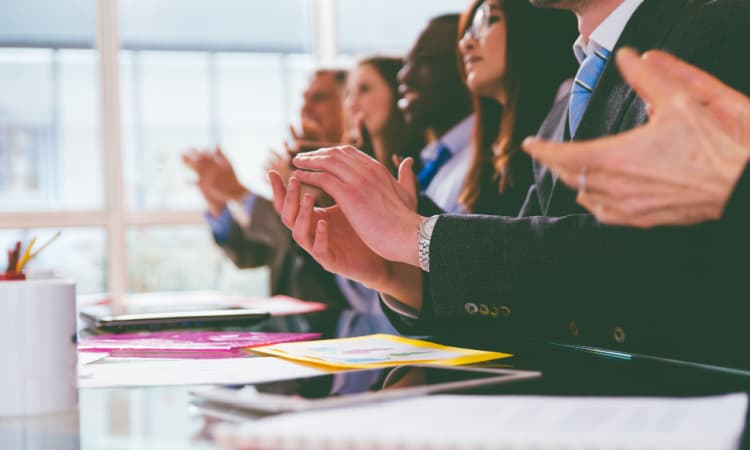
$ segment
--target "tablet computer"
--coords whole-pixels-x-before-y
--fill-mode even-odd
[[[472,367],[453,367],[430,365],[407,365],[393,368],[350,371],[289,380],[241,386],[232,386],[197,388],[190,391],[197,405],[212,408],[219,406],[231,409],[270,414],[275,413],[310,410],[337,407],[438,393],[475,390],[495,385],[521,381],[540,377],[542,372]]]
[[[113,315],[97,315],[91,312],[85,311],[80,312],[80,317],[85,321],[87,326],[110,332],[124,332],[136,330],[156,330],[180,328],[193,328],[231,326],[248,326],[256,324],[271,316],[268,312],[258,310],[241,308],[224,308],[224,309],[189,311],[177,311]]]

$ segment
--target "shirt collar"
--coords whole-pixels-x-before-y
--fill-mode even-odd
[[[472,114],[461,121],[444,134],[437,140],[427,145],[422,151],[420,155],[423,160],[427,160],[434,159],[437,155],[438,148],[441,144],[447,148],[454,155],[466,148],[471,139],[476,115]]]
[[[582,36],[579,35],[573,46],[573,51],[580,64],[589,54],[598,49],[604,49],[611,53],[630,19],[634,13],[644,0],[623,0],[623,2],[603,21],[594,29],[590,36],[588,45],[584,44]]]

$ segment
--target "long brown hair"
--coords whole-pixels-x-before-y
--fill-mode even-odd
[[[372,56],[360,60],[357,64],[358,67],[368,65],[375,69],[388,86],[393,99],[387,122],[383,132],[384,142],[387,152],[387,161],[380,161],[393,172],[395,168],[391,156],[398,155],[403,157],[412,155],[424,145],[424,139],[422,134],[418,132],[413,132],[411,128],[406,122],[403,115],[397,105],[399,99],[397,74],[404,64],[403,59],[397,57],[383,56]],[[363,151],[371,156],[375,157],[372,141],[369,131],[362,125],[360,130],[361,140],[360,146]]]
[[[563,81],[575,74],[576,66],[571,47],[577,33],[575,17],[566,11],[536,9],[526,0],[498,0],[503,13],[506,27],[506,55],[504,79],[507,103],[503,106],[494,99],[474,95],[474,109],[476,116],[474,131],[475,154],[459,199],[467,210],[474,211],[483,189],[493,188],[502,193],[530,174],[529,158],[521,151],[520,146],[524,138],[535,133],[553,104],[557,90]],[[485,0],[475,0],[461,16],[458,40],[462,37],[476,11]],[[458,58],[459,71],[466,77],[462,59]]]

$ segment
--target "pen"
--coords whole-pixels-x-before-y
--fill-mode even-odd
[[[51,238],[40,247],[32,253],[30,257],[33,258],[52,243],[58,238],[59,238],[61,234],[61,230],[58,230]]]

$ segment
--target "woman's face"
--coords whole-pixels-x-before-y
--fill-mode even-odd
[[[346,104],[353,125],[363,124],[372,137],[380,136],[384,131],[390,117],[394,102],[393,94],[386,82],[375,68],[368,64],[356,66],[349,78],[349,86]]]
[[[498,0],[487,0],[476,9],[468,25],[465,33],[458,43],[462,58],[466,75],[466,82],[471,92],[477,95],[495,98],[501,98],[504,94],[504,82],[506,67],[506,30],[505,17],[502,11]]]

